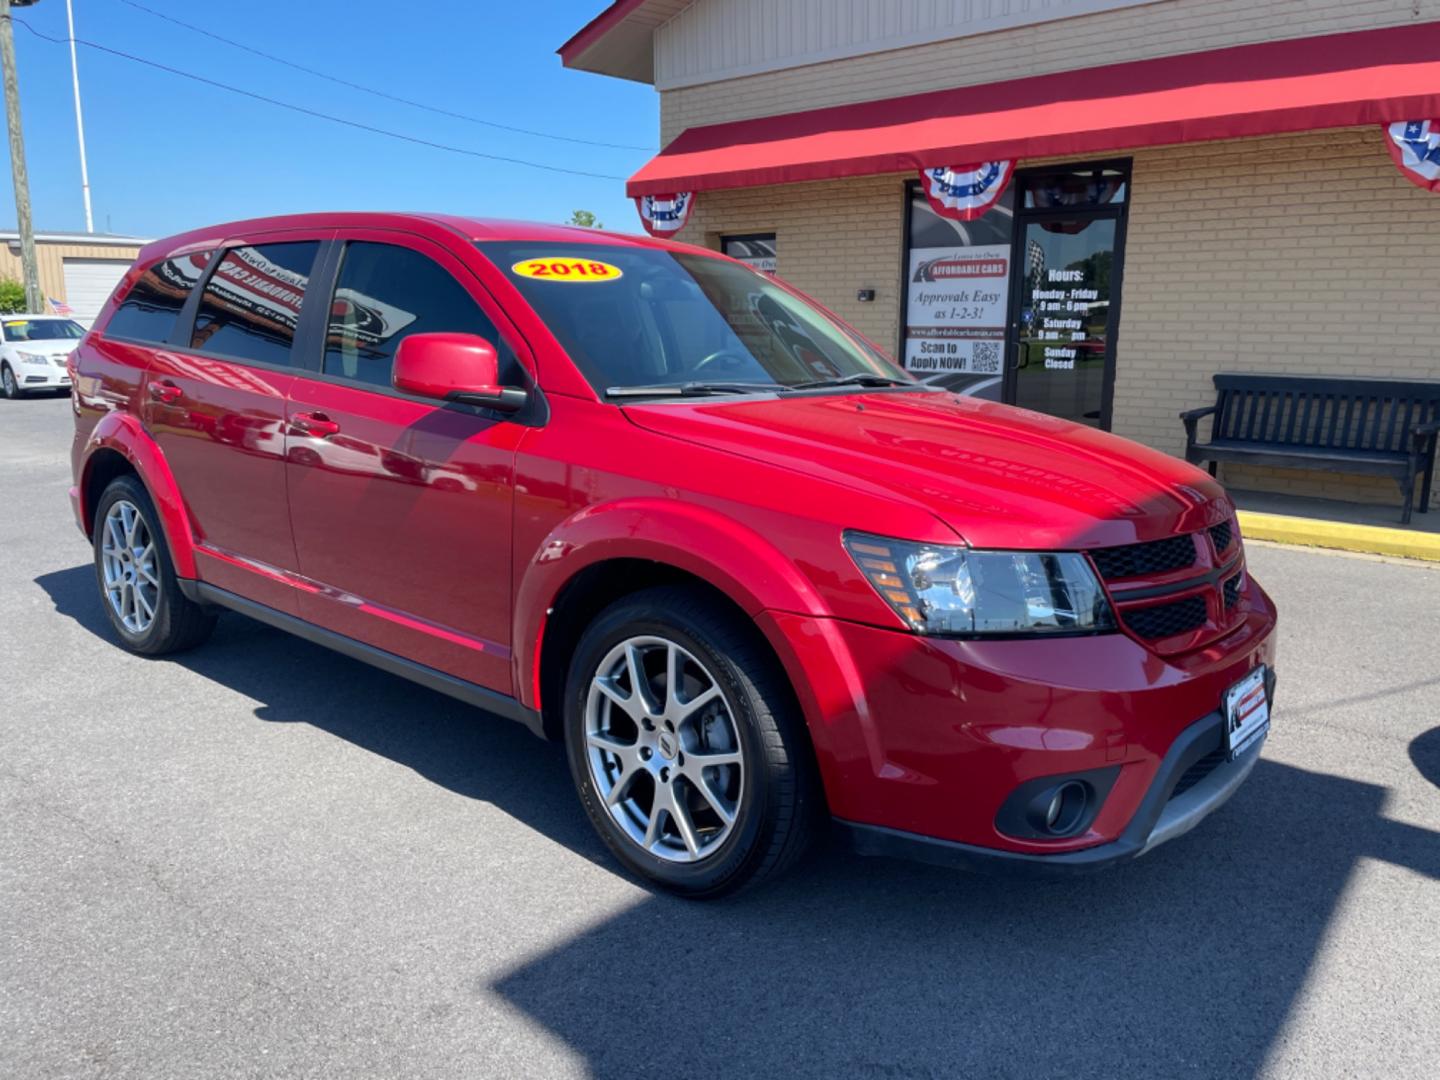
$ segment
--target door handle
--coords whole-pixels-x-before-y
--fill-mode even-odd
[[[167,381],[155,381],[149,383],[147,389],[151,398],[159,402],[167,404],[174,403],[182,396],[181,388]]]
[[[300,412],[292,415],[291,420],[291,425],[302,433],[316,436],[321,438],[336,434],[340,431],[340,425],[321,413]]]

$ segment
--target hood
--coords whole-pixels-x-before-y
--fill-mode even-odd
[[[6,342],[17,351],[50,357],[67,355],[75,350],[81,342],[77,339],[39,339],[41,340]]]
[[[1226,519],[1234,510],[1222,488],[1204,472],[1172,457],[1095,429],[1017,408],[936,391],[826,394],[743,400],[710,399],[625,406],[629,420],[648,430],[872,491],[904,498],[927,508],[973,546],[1071,550],[1134,543],[1199,529]],[[884,534],[884,521],[853,521],[846,526]]]

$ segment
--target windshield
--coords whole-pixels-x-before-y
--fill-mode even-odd
[[[639,247],[541,242],[482,242],[477,247],[507,275],[546,324],[591,384],[601,393],[652,388],[661,396],[670,388],[722,387],[733,392],[824,383],[850,378],[912,383],[909,376],[820,310],[743,265],[712,257]]]
[[[6,319],[2,322],[5,341],[12,342],[62,340],[77,340],[84,336],[85,331],[78,323],[67,319]]]

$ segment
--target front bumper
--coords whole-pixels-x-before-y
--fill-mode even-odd
[[[992,642],[941,640],[837,620],[767,612],[758,619],[789,670],[810,730],[830,812],[865,850],[908,848],[913,857],[950,863],[1035,858],[1050,866],[1118,861],[1183,832],[1224,801],[1248,769],[1243,759],[1174,799],[1171,769],[1183,775],[1193,748],[1202,759],[1219,745],[1218,711],[1226,691],[1259,665],[1275,668],[1275,608],[1252,578],[1247,580],[1235,627],[1222,638],[1181,655],[1161,656],[1125,634]],[[1086,774],[1114,777],[1089,823],[1070,836],[1051,838],[1015,830],[1001,812],[1021,786]]]
[[[949,841],[883,827],[836,820],[836,824],[858,854],[902,858],[960,869],[994,873],[1047,875],[1095,872],[1137,858],[1159,845],[1187,833],[1231,798],[1258,762],[1264,735],[1233,761],[1224,761],[1224,723],[1220,712],[1214,712],[1184,730],[1166,754],[1149,789],[1131,821],[1117,839],[1096,846],[1053,854],[1019,852]],[[1203,770],[1216,756],[1221,758],[1196,782],[1175,793],[1189,769]]]
[[[70,374],[66,368],[49,365],[42,367],[38,365],[14,365],[12,369],[18,387],[24,391],[69,390],[72,384]]]
[[[68,498],[71,506],[73,518],[78,529],[86,539],[90,540],[90,532],[87,526],[79,486],[73,485],[68,488]]]

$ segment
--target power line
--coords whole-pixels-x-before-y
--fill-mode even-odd
[[[173,24],[273,62],[324,80],[395,102],[443,116],[514,133],[572,143],[614,149],[653,152],[655,148],[590,140],[508,125],[442,108],[402,97],[314,69],[226,37],[131,0],[120,0],[121,3]]]
[[[428,140],[323,112],[227,84],[77,37],[77,44],[225,91],[305,115],[406,142],[467,156],[565,174],[608,180],[624,180],[625,177],[555,166],[518,158],[488,153]],[[39,31],[23,20],[12,15],[12,20],[37,37],[53,43],[68,44],[69,37],[55,37]]]

